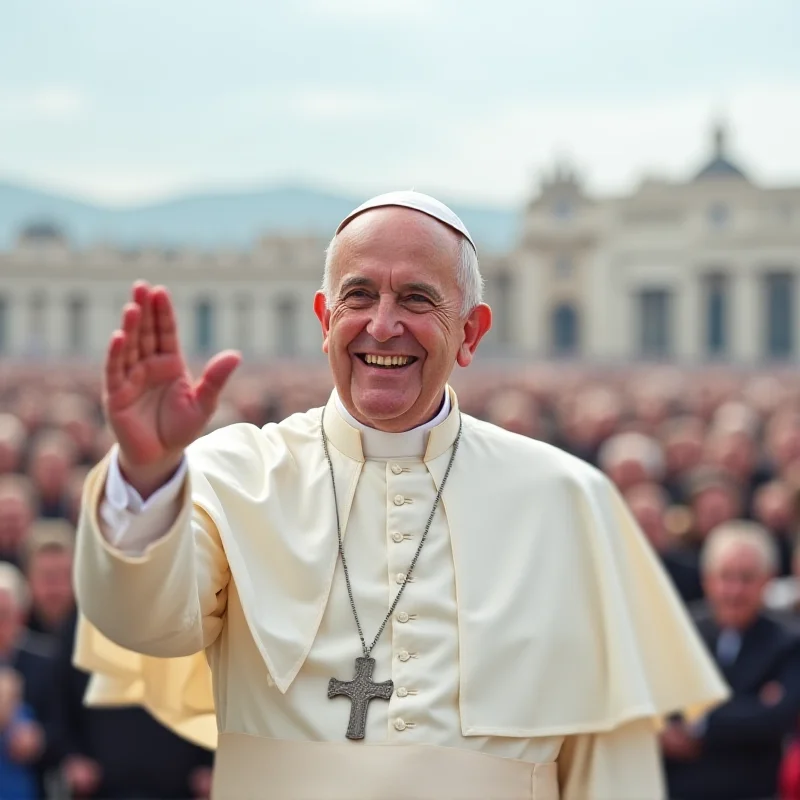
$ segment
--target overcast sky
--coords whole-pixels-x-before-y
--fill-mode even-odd
[[[693,169],[708,151],[710,122],[723,115],[731,127],[731,150],[757,179],[770,183],[800,182],[800,0],[410,0],[3,0],[0,10],[0,179],[20,180],[114,203],[139,202],[197,188],[238,188],[292,181],[359,194],[411,187],[439,193],[451,199],[510,204],[524,201],[553,157],[567,156],[582,168],[593,191],[622,192],[645,173],[681,177]]]

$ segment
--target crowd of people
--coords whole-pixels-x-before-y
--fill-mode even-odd
[[[670,720],[662,735],[665,767],[675,798],[800,797],[800,746],[794,742],[800,715],[800,553],[796,546],[800,507],[800,378],[788,372],[681,371],[674,369],[593,369],[556,365],[483,365],[452,377],[462,410],[518,433],[547,441],[595,465],[613,480],[665,568],[733,690],[729,702],[698,722]],[[7,366],[0,373],[0,760],[0,798],[202,798],[208,795],[214,755],[172,735],[139,708],[89,708],[81,702],[89,679],[70,664],[77,617],[71,579],[73,539],[85,474],[113,445],[101,413],[101,376],[97,368],[45,369]],[[325,366],[287,365],[268,369],[242,366],[225,393],[211,426],[243,421],[260,426],[325,402],[332,387]]]

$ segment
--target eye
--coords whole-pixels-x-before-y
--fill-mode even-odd
[[[369,295],[367,291],[363,289],[356,289],[352,290],[345,295],[343,299],[365,299],[369,297]]]
[[[412,302],[417,303],[430,303],[430,299],[423,295],[415,293],[408,295],[406,299]]]

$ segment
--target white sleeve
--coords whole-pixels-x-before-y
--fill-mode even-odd
[[[142,554],[148,545],[156,541],[168,532],[178,517],[181,507],[181,491],[188,467],[185,456],[174,476],[144,502],[137,491],[125,481],[119,466],[118,449],[115,444],[111,457],[104,495],[99,511],[100,528],[107,541],[116,548],[128,555],[134,556]]]

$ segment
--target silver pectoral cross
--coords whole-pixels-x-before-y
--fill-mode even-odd
[[[368,706],[371,700],[376,699],[390,700],[393,690],[393,680],[388,680],[381,683],[375,683],[371,680],[376,660],[367,656],[355,658],[355,675],[353,680],[346,682],[331,678],[329,682],[328,697],[345,696],[351,700],[351,711],[346,736],[350,739],[358,740],[365,738],[366,719]]]

